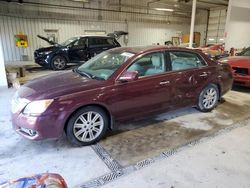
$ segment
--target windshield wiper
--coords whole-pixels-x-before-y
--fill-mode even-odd
[[[90,74],[83,71],[79,71],[78,68],[76,68],[72,70],[74,71],[72,72],[75,72],[83,76],[85,76],[91,79],[92,79],[93,76]]]
[[[106,80],[104,78],[95,76],[92,76],[92,79],[101,80]]]
[[[83,76],[85,76],[91,79],[102,80],[106,80],[104,78],[93,75],[89,73],[83,71],[79,71],[78,68],[76,68],[72,70],[74,71],[72,72],[75,72]]]

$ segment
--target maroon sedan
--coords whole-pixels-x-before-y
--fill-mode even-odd
[[[12,102],[12,121],[14,129],[20,134],[28,139],[37,140],[51,138],[58,138],[65,133],[70,142],[76,145],[87,145],[92,144],[101,139],[105,134],[107,130],[116,128],[116,122],[124,121],[145,116],[150,113],[157,113],[188,106],[195,106],[200,110],[205,112],[210,111],[217,105],[221,96],[231,89],[233,80],[232,74],[230,70],[230,66],[226,63],[219,63],[210,59],[202,53],[197,51],[181,48],[172,48],[157,46],[155,47],[117,48],[103,52],[72,71],[58,73],[37,79],[21,87],[17,92]]]

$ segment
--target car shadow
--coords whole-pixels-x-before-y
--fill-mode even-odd
[[[133,130],[149,126],[166,121],[177,118],[178,117],[192,114],[203,113],[194,108],[190,107],[186,107],[180,109],[166,112],[152,115],[144,117],[145,118],[136,119],[128,121],[121,123],[117,123],[117,129],[110,131],[106,134],[107,137],[112,136],[123,133],[124,132]],[[221,101],[222,104],[225,101]]]
[[[250,88],[248,87],[239,86],[233,85],[233,86],[232,90],[235,91],[246,93],[250,93]]]

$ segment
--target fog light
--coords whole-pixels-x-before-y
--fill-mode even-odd
[[[25,133],[32,137],[36,136],[37,134],[37,132],[31,129],[22,128],[21,126],[20,130]]]

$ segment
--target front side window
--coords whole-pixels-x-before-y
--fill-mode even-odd
[[[135,54],[128,52],[109,52],[105,51],[92,58],[88,61],[82,65],[77,69],[77,72],[81,74],[89,75],[89,77],[94,78],[98,78],[103,80],[107,80],[117,69],[131,57]]]
[[[85,38],[81,38],[75,42],[74,45],[76,47],[85,47],[87,43],[87,39]]]
[[[206,66],[206,64],[202,58],[197,54],[189,52],[169,52],[171,63],[172,70],[175,71],[189,69],[197,68],[199,67]]]
[[[154,53],[145,55],[135,61],[127,70],[128,71],[137,71],[140,77],[146,76],[159,74],[165,72],[166,69],[165,66],[164,54],[160,52],[156,53]]]
[[[62,46],[66,46],[72,43],[78,39],[78,37],[73,37],[69,39],[62,43],[61,44]]]

